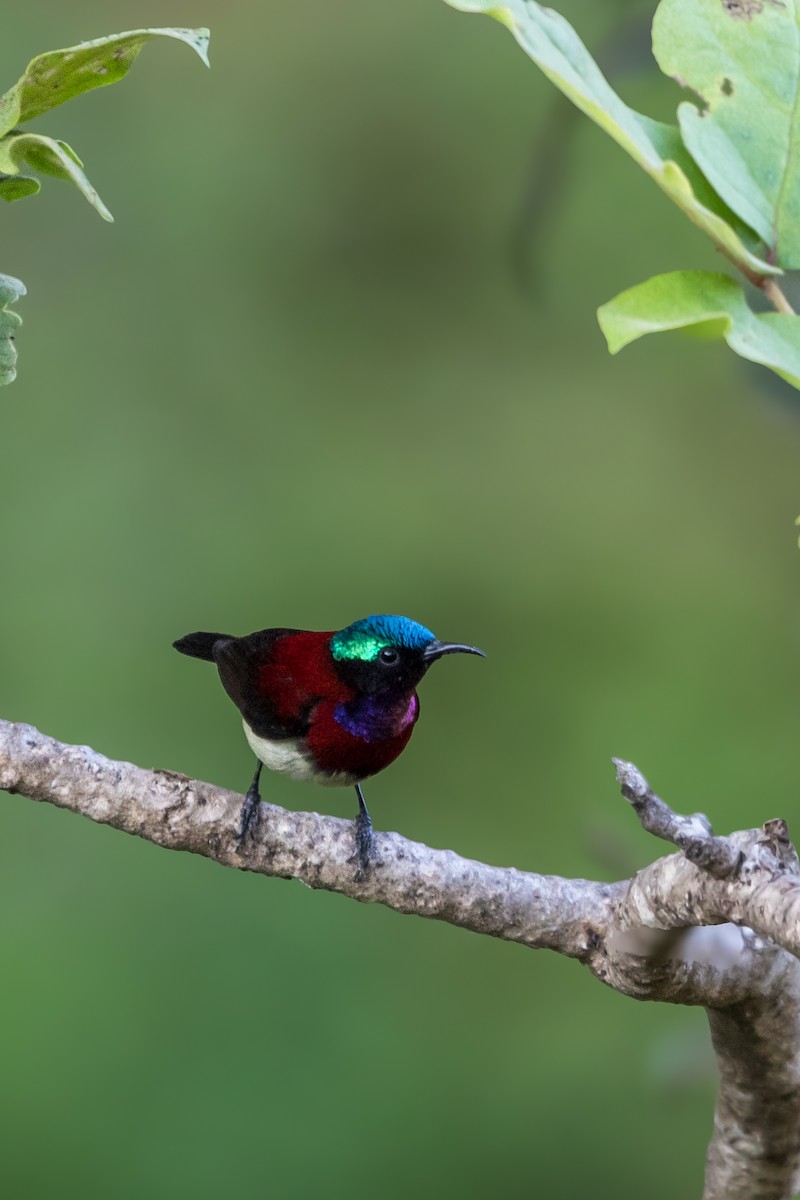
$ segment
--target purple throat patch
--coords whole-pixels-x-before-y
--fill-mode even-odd
[[[416,719],[419,703],[416,694],[412,694],[410,698],[403,697],[400,701],[394,698],[374,696],[365,696],[347,704],[341,703],[334,709],[334,718],[340,726],[352,735],[368,743],[387,740],[397,736]]]

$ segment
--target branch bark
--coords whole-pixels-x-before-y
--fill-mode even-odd
[[[255,832],[240,845],[236,838],[241,796],[171,771],[151,771],[105,758],[88,747],[64,745],[28,726],[0,721],[0,788],[63,807],[168,848],[200,854],[226,866],[303,883],[536,948],[547,948],[581,961],[602,982],[629,997],[706,1007],[721,1072],[713,1138],[708,1153],[704,1200],[790,1200],[800,1164],[800,870],[785,822],[776,819],[759,828],[717,838],[703,814],[682,818],[655,795],[633,764],[616,761],[619,783],[646,830],[680,848],[624,881],[605,883],[498,868],[412,842],[395,833],[376,833],[378,861],[363,875],[356,862],[352,822],[264,805]]]

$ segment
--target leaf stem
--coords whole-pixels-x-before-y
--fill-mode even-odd
[[[766,278],[760,285],[760,289],[769,300],[778,312],[787,315],[795,315],[795,311],[789,302],[778,284],[774,278]]]

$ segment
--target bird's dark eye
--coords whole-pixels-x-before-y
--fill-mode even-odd
[[[382,663],[389,665],[396,663],[398,659],[398,651],[391,647],[385,647],[380,651],[379,658]]]

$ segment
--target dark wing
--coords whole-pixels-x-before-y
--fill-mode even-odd
[[[264,630],[239,638],[233,637],[218,640],[213,646],[213,654],[224,688],[254,732],[260,737],[281,739],[300,736],[306,730],[308,722],[301,717],[278,716],[279,697],[270,694],[270,689],[263,687],[264,669],[269,667],[278,644],[284,637],[301,632],[290,628],[274,628]]]

